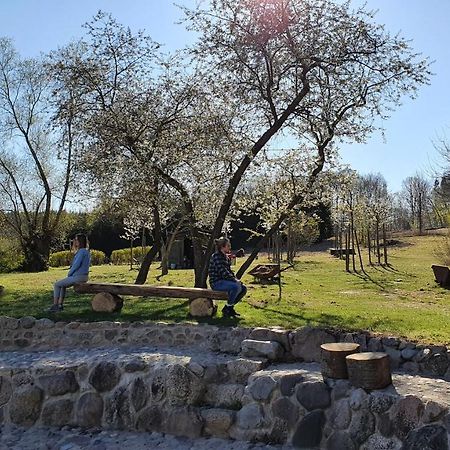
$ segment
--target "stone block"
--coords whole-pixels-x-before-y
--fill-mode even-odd
[[[290,334],[291,346],[291,352],[294,357],[309,362],[314,361],[319,363],[321,355],[321,350],[320,346],[325,343],[336,342],[335,336],[328,332],[319,328],[305,327],[296,330]]]
[[[121,373],[117,365],[111,362],[99,362],[94,368],[91,373],[89,377],[89,382],[96,390],[100,392],[104,392],[112,390],[119,382],[121,377]]]
[[[411,430],[408,434],[403,445],[402,450],[449,450],[449,444],[446,429],[440,425],[427,425],[418,429]]]
[[[425,405],[422,421],[423,420],[424,423],[429,423],[434,422],[440,419],[448,410],[448,408],[446,408],[442,405],[434,401],[429,400]]]
[[[421,420],[424,410],[424,406],[421,400],[417,396],[409,395],[400,399],[395,403],[390,412],[391,418],[393,422],[394,430],[395,434],[401,439],[405,438],[411,430],[417,428]]]
[[[161,431],[167,433],[178,436],[188,437],[192,439],[198,438],[202,435],[203,425],[203,421],[198,411],[190,407],[179,407],[173,408],[163,413],[164,420],[163,418]]]
[[[333,429],[346,430],[350,424],[352,416],[352,412],[349,403],[349,399],[342,399],[333,403],[327,413],[329,424]]]
[[[103,399],[98,393],[94,392],[87,392],[82,395],[78,401],[77,405],[76,418],[76,422],[78,426],[89,428],[93,427],[97,427],[101,425],[103,412]]]
[[[65,425],[69,425],[71,423],[72,413],[74,408],[74,404],[73,400],[69,399],[58,399],[48,401],[43,405],[41,416],[42,424],[46,426],[50,426],[61,427]]]
[[[236,423],[238,427],[242,429],[249,430],[263,427],[265,423],[265,418],[263,409],[259,403],[254,402],[243,406],[237,413],[237,418]]]
[[[280,343],[283,347],[287,353],[290,349],[289,331],[278,328],[270,328],[272,329],[264,328],[255,328],[250,332],[249,337],[251,339],[265,341],[274,341]]]
[[[272,341],[261,341],[249,339],[245,339],[242,343],[242,355],[249,357],[263,357],[273,361],[279,360],[283,357],[284,353],[283,347],[278,342]]]
[[[43,397],[43,392],[39,387],[29,385],[18,389],[14,392],[10,401],[10,407],[9,412],[11,421],[15,424],[23,426],[32,426],[38,419],[40,415]]]
[[[135,411],[141,410],[146,404],[149,397],[150,387],[141,377],[135,379],[132,385],[131,390],[131,401]]]
[[[375,431],[375,418],[372,413],[368,410],[363,408],[353,413],[350,425],[348,431],[350,436],[352,440],[357,446],[361,446]]]
[[[348,433],[344,431],[336,431],[331,434],[327,441],[326,448],[328,450],[357,450],[356,446],[351,439]]]
[[[244,386],[237,384],[208,384],[205,394],[204,401],[207,405],[222,408],[235,409],[239,409],[241,406],[242,400],[244,393]]]
[[[299,383],[304,381],[304,373],[302,372],[291,371],[291,372],[285,371],[287,372],[280,376],[279,381],[279,385],[281,394],[285,396],[291,396],[295,392],[295,388]]]
[[[63,395],[69,393],[73,393],[79,390],[79,386],[73,371],[65,371],[61,373],[40,376],[38,380],[40,385],[47,394],[51,396],[56,396]]]
[[[322,432],[325,419],[324,412],[321,410],[315,410],[305,415],[298,425],[292,437],[292,443],[294,447],[309,449],[319,446],[322,438]]]
[[[23,317],[19,319],[19,326],[24,329],[29,329],[35,326],[36,321],[37,320],[33,317],[26,316],[28,317]]]
[[[240,358],[238,359],[232,360],[227,363],[227,369],[231,380],[240,383],[245,383],[250,375],[262,369],[268,365],[265,360],[248,359]]]
[[[296,423],[299,417],[299,407],[295,404],[287,397],[281,397],[273,402],[271,406],[271,411],[274,416],[283,420],[287,422],[290,428]]]
[[[0,406],[4,405],[10,400],[12,393],[11,381],[7,378],[3,376],[0,376]]]
[[[277,382],[270,376],[266,376],[262,376],[252,377],[249,382],[248,391],[254,400],[261,401],[267,401],[270,397],[277,384]]]
[[[198,377],[192,372],[185,367],[179,364],[176,364],[169,367],[166,380],[166,396],[169,403],[175,405],[193,405],[198,403],[202,400],[206,387],[202,379]]]
[[[204,432],[208,435],[216,437],[224,438],[228,438],[228,431],[232,425],[235,419],[235,412],[228,410],[216,408],[211,408],[207,409],[201,409],[201,415],[205,425]]]
[[[404,360],[409,361],[413,359],[416,355],[418,352],[418,350],[412,348],[408,348],[408,347],[401,350],[401,356]]]
[[[136,357],[129,361],[124,365],[124,368],[125,372],[132,373],[146,370],[148,366],[144,359],[140,358],[141,357]]]
[[[360,448],[360,450],[400,450],[400,445],[398,441],[394,439],[388,438],[375,434],[370,436],[366,442]]]
[[[329,388],[326,384],[322,382],[307,381],[298,385],[296,395],[299,402],[308,410],[320,409],[324,409],[329,406],[331,401]]]

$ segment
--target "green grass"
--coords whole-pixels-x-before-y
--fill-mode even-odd
[[[225,320],[219,317],[204,321],[213,324],[252,326],[278,326],[293,328],[307,324],[333,327],[348,330],[358,330],[362,329],[385,334],[393,334],[417,341],[450,344],[450,291],[438,287],[434,281],[430,266],[437,261],[433,251],[443,243],[443,237],[437,236],[402,238],[403,244],[391,250],[391,268],[373,267],[367,270],[367,275],[349,274],[344,271],[344,262],[331,257],[326,252],[311,252],[301,254],[294,268],[283,273],[282,300],[278,300],[278,286],[253,284],[251,277],[243,278],[250,290],[246,300],[238,308],[242,315],[239,320]],[[127,321],[144,320],[187,321],[187,302],[180,300],[127,298],[121,314],[95,314],[90,309],[90,296],[75,295],[70,289],[63,312],[56,315],[57,319],[66,321],[77,320],[114,320]],[[51,304],[52,282],[66,275],[67,269],[52,269],[47,273],[29,274],[16,273],[0,275],[0,285],[5,286],[5,293],[0,299],[0,314],[16,317],[29,315],[41,318],[50,316],[43,311]],[[101,266],[92,268],[91,280],[114,282],[132,282],[137,273],[124,266]],[[159,283],[155,280],[156,271],[154,266],[148,282],[152,284],[169,284],[183,286],[192,286],[192,271],[173,271]]]

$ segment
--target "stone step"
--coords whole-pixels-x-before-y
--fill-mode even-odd
[[[283,346],[277,341],[262,340],[250,339],[246,339],[242,341],[241,349],[241,354],[246,357],[259,357],[266,358],[270,361],[278,361],[282,359],[285,353]]]

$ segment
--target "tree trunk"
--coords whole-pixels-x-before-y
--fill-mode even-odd
[[[346,272],[350,272],[350,254],[349,250],[350,242],[350,230],[348,227],[345,236],[345,243],[346,247],[345,258]]]
[[[355,232],[354,225],[354,221],[353,210],[351,213],[350,235],[351,237],[351,247],[352,259],[352,263],[353,271],[356,272],[355,253],[355,241],[354,236]]]
[[[382,265],[381,264],[381,258],[380,243],[379,222],[377,219],[376,224],[376,242],[377,258],[378,264]]]
[[[163,242],[161,246],[161,276],[166,276],[169,272],[168,260],[170,251],[167,247],[165,243]]]
[[[354,235],[356,243],[358,254],[361,270],[363,272],[364,272],[364,268],[362,256],[361,252],[359,239],[356,231],[354,231]]]
[[[388,258],[387,245],[386,232],[386,228],[384,223],[382,228],[383,234],[383,239],[384,257],[384,261],[385,265],[388,265]]]
[[[28,272],[39,272],[48,270],[48,264],[50,252],[50,238],[42,237],[34,237],[24,242],[23,248],[23,252],[25,257],[24,262],[22,266],[23,271]]]
[[[140,269],[135,281],[135,284],[144,284],[147,279],[151,264],[161,248],[162,236],[161,224],[160,220],[159,209],[156,204],[153,210],[154,228],[154,242],[152,247],[147,254],[146,254],[140,267]]]
[[[204,268],[209,262],[211,255],[203,252],[203,248],[201,238],[197,235],[193,240],[194,271],[195,281],[195,287],[202,288],[206,288],[207,286],[206,280],[207,282],[208,271],[204,272]]]
[[[368,229],[367,240],[368,238],[368,253],[369,265],[372,266],[371,247],[371,239],[370,226]]]

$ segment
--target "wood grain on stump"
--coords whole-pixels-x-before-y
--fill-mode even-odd
[[[206,298],[197,298],[190,301],[189,306],[189,312],[192,317],[212,317],[216,313],[217,307],[212,299]]]
[[[321,345],[321,371],[324,378],[329,378],[344,379],[348,378],[348,373],[346,360],[346,356],[359,352],[360,345],[356,343],[327,343]]]
[[[96,294],[92,299],[91,304],[92,310],[96,312],[106,312],[110,313],[113,312],[117,312],[121,310],[123,306],[123,300],[120,296],[106,292],[102,292]]]
[[[392,383],[389,357],[386,353],[376,352],[365,352],[350,355],[346,357],[349,379],[352,385],[370,390],[378,389],[382,389],[388,386]]]

